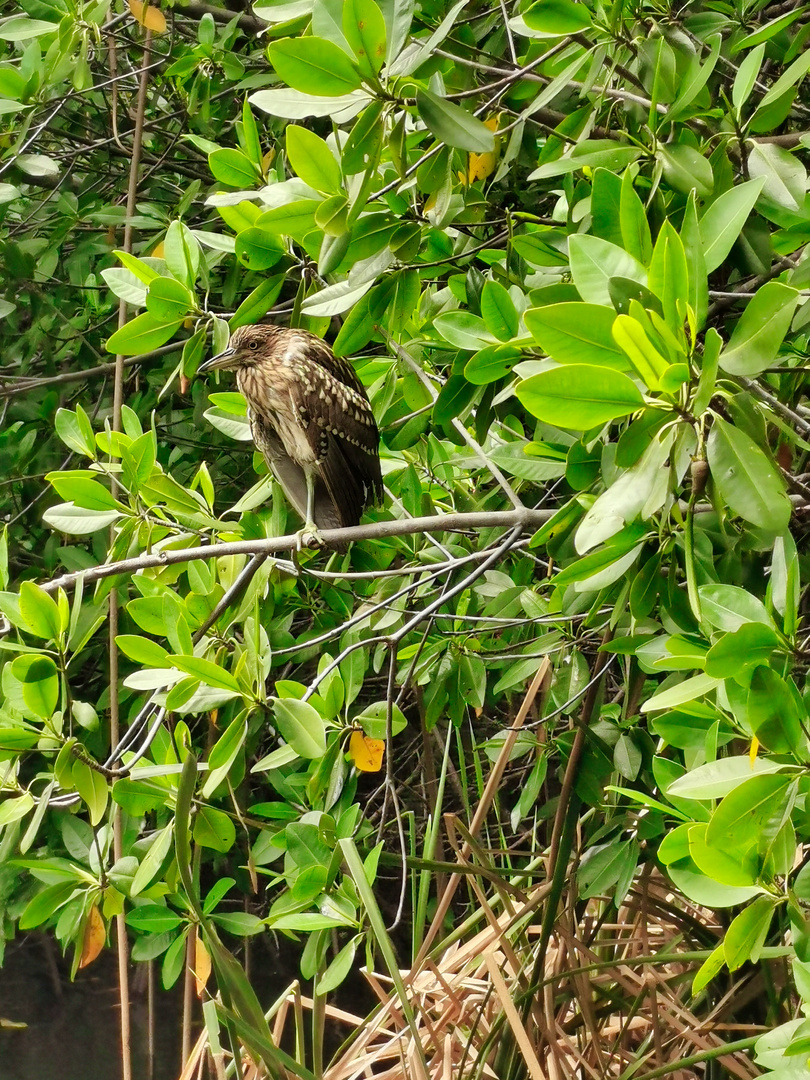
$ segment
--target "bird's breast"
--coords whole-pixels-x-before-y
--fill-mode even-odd
[[[271,373],[261,368],[244,368],[237,373],[238,387],[248,403],[248,414],[255,443],[268,460],[276,460],[283,456],[289,457],[300,466],[307,468],[314,466],[317,460],[317,453],[310,440],[301,416],[296,414],[293,390],[293,374],[285,363],[274,364]]]

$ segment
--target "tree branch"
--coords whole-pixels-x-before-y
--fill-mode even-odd
[[[355,541],[370,540],[427,532],[474,531],[498,527],[537,530],[552,517],[556,510],[523,508],[518,510],[462,513],[380,521],[348,528],[322,530],[321,534],[327,546],[335,543],[344,544]],[[136,557],[102,565],[86,570],[62,575],[40,585],[49,593],[61,587],[68,588],[81,579],[85,586],[111,576],[133,574],[149,568],[158,568],[186,562],[238,555],[271,554],[275,552],[296,549],[298,536],[294,534],[260,540],[242,541],[146,554]]]

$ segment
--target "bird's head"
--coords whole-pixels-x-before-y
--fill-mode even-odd
[[[268,345],[281,328],[271,325],[248,325],[237,328],[232,335],[227,348],[222,352],[202,364],[197,370],[198,375],[215,370],[233,370],[254,365],[266,356]]]

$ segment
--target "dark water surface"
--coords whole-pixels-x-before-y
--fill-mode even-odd
[[[52,937],[32,933],[7,945],[4,967],[0,968],[0,1080],[121,1080],[120,1037],[116,955],[113,948],[106,948],[94,962],[70,981],[70,968]],[[160,959],[156,963],[154,1071],[151,1080],[178,1080],[181,1070],[182,978],[170,992],[160,986]],[[297,978],[300,945],[275,941],[270,933],[251,939],[250,978],[260,1000],[267,1008]],[[145,963],[130,965],[133,1080],[150,1080],[147,1052],[148,1024]],[[376,998],[358,971],[352,972],[335,996],[333,1004],[363,1016],[376,1004]],[[327,1022],[325,1033],[327,1059],[352,1031],[346,1025]],[[202,1026],[201,1008],[195,997],[192,1041],[196,1041]],[[291,1027],[285,1035],[285,1049],[294,1054]],[[26,1023],[23,1029],[11,1029],[3,1023]],[[304,995],[311,994],[311,986],[303,987]]]
[[[53,941],[34,934],[8,945],[4,965],[0,970],[0,1080],[121,1080],[119,1014],[117,990],[117,963],[113,950],[107,949],[71,983],[68,966]],[[159,988],[156,995],[155,1054],[154,1080],[176,1080],[180,1073],[181,990],[176,987],[170,994]],[[130,975],[134,979],[132,1013],[133,1070],[135,1080],[147,1080],[147,1005],[143,977],[146,968],[139,964]],[[3,1026],[3,1021],[28,1024],[24,1029],[14,1030]]]

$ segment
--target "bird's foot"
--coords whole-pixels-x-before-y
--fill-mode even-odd
[[[305,548],[319,548],[324,546],[324,540],[317,526],[314,522],[307,522],[302,530],[296,534],[296,545],[298,553]]]

